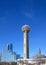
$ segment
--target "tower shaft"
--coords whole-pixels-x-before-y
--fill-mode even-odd
[[[24,34],[24,59],[30,58],[29,57],[29,47],[28,36],[28,31],[25,31]]]

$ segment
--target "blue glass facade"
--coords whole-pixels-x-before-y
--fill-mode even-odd
[[[20,58],[20,55],[15,53],[14,51],[13,53],[13,48],[12,44],[7,44],[9,45],[5,45],[7,46],[3,49],[1,58],[1,62],[16,62],[16,60]]]
[[[18,59],[19,58],[20,60],[20,54],[16,54],[16,59]]]

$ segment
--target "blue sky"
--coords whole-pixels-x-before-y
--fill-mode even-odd
[[[24,24],[28,24],[29,25],[31,30],[29,34],[29,44],[30,56],[31,56],[37,53],[37,48],[41,48],[43,54],[46,54],[46,0],[0,0],[0,52],[1,52],[7,43],[12,43],[14,48],[12,49],[15,51],[20,54],[21,54],[22,57],[23,55],[23,34],[22,29],[21,29]]]

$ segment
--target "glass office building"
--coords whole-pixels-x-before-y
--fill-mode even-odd
[[[14,51],[13,53],[13,45],[11,44],[7,44],[3,50],[2,53],[1,58],[1,62],[16,62],[16,60],[20,58],[20,55],[15,53]]]

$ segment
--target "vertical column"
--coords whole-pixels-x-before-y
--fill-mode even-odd
[[[29,58],[29,48],[28,45],[29,47],[28,42],[28,32],[26,30],[24,33],[24,59]]]

